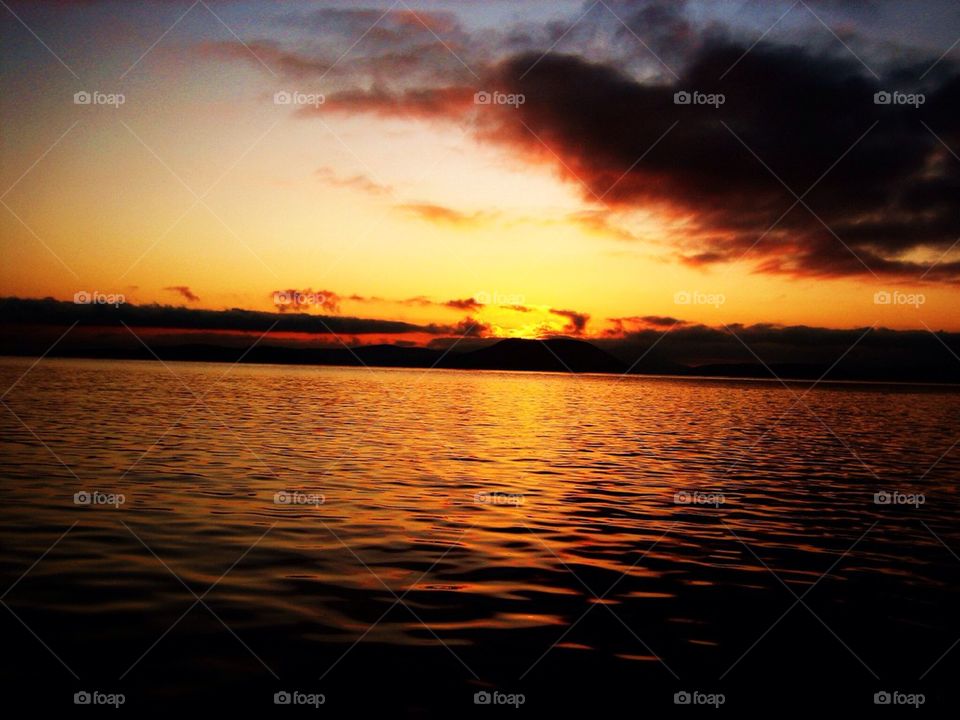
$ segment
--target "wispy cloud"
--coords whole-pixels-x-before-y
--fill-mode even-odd
[[[181,285],[179,286],[169,286],[164,288],[163,290],[177,293],[190,302],[200,302],[200,297],[193,292],[189,286]]]
[[[432,204],[405,204],[397,206],[399,210],[413,217],[432,223],[444,225],[451,225],[461,227],[475,227],[491,219],[490,215],[482,212],[466,213],[448,207]]]
[[[351,189],[374,196],[385,196],[393,193],[393,187],[375,181],[365,174],[347,175],[340,175],[331,167],[325,166],[315,170],[315,176],[322,182],[332,187],[347,189]]]

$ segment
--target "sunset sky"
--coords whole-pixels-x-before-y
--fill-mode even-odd
[[[960,5],[954,2],[616,1],[276,2],[51,1],[0,6],[2,145],[0,149],[0,297],[72,299],[77,292],[122,293],[128,303],[275,312],[275,292],[292,290],[320,297],[304,312],[458,328],[474,321],[485,336],[617,335],[672,319],[713,327],[735,323],[960,331],[960,106]],[[677,91],[724,94],[721,107],[675,105]],[[875,105],[875,92],[923,93],[923,105]],[[74,103],[77,92],[123,94],[123,105]],[[476,92],[522,95],[523,104],[477,104]],[[921,294],[923,303],[877,304],[876,293]]]

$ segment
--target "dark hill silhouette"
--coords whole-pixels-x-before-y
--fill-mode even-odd
[[[573,372],[622,373],[627,369],[621,361],[597,347],[585,341],[563,338],[544,340],[506,339],[484,348],[459,355],[448,355],[442,362],[440,366],[461,369],[510,370]]]
[[[557,338],[545,340],[505,339],[476,350],[463,352],[384,344],[344,348],[305,348],[259,345],[251,349],[205,344],[188,344],[154,347],[152,353],[141,345],[125,347],[77,346],[56,348],[51,356],[150,360],[158,357],[163,360],[289,364],[431,368],[573,372],[622,373],[627,369],[623,362],[588,342],[573,339]],[[31,354],[27,348],[0,347],[0,354]]]

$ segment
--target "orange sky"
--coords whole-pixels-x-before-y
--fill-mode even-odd
[[[741,261],[699,268],[680,262],[691,220],[670,208],[610,206],[591,197],[562,163],[535,161],[476,132],[476,107],[469,107],[462,122],[329,111],[305,112],[273,101],[276,90],[295,85],[279,66],[267,72],[255,62],[231,62],[197,49],[205,43],[232,39],[213,16],[193,12],[137,63],[153,34],[134,19],[99,32],[119,42],[105,50],[68,43],[49,16],[33,17],[37,30],[78,74],[80,81],[21,28],[6,26],[4,37],[14,41],[26,75],[44,81],[12,83],[3,106],[4,136],[0,182],[5,207],[0,207],[0,295],[70,299],[79,291],[124,293],[128,302],[178,304],[201,308],[274,310],[273,292],[283,289],[337,293],[339,314],[427,323],[453,323],[468,315],[489,324],[494,335],[524,336],[563,331],[568,321],[550,309],[566,309],[589,315],[587,336],[611,329],[610,317],[665,316],[706,324],[763,322],[822,326],[960,329],[957,288],[949,284],[856,275],[839,279],[756,272],[760,257],[748,252]],[[121,107],[75,105],[73,93],[87,87],[125,94]],[[922,293],[923,305],[877,305],[875,292]],[[332,92],[331,82],[306,75],[295,81],[301,92]],[[442,305],[452,299],[491,297],[488,305],[469,311]],[[416,297],[431,298],[434,304],[399,302]],[[526,305],[528,313],[499,306]],[[459,63],[452,54],[436,62]],[[350,300],[351,294],[380,300]]]

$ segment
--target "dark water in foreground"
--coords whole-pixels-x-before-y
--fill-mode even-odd
[[[548,707],[676,712],[675,692],[723,693],[726,710],[852,707],[872,714],[875,692],[924,693],[924,710],[959,706],[960,510],[960,393],[919,388],[781,385],[775,383],[528,374],[43,360],[12,388],[0,408],[0,572],[3,684],[37,706],[73,706],[74,692],[124,693],[124,713],[220,705],[281,713],[274,692],[323,693],[322,714],[344,717],[372,705],[402,714],[499,711],[474,705],[475,692],[523,693],[525,713]],[[0,359],[0,389],[11,387],[31,366],[29,359]]]

